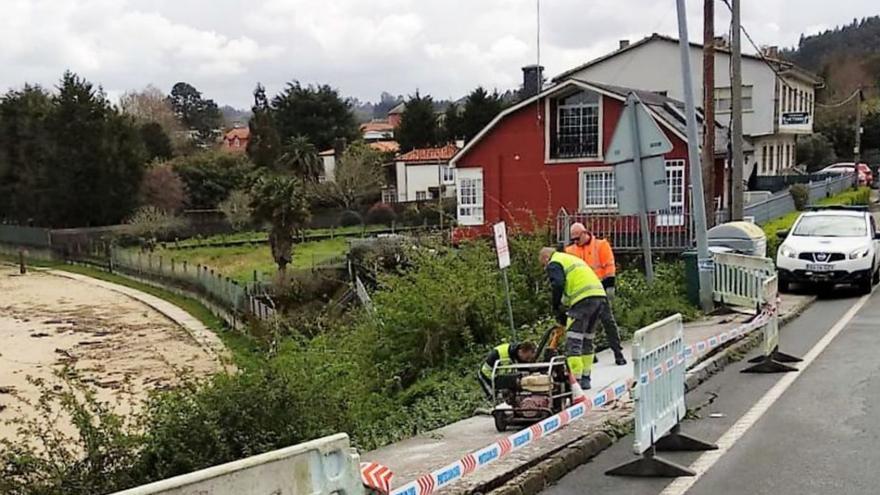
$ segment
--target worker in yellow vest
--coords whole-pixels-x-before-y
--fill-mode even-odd
[[[496,365],[502,366],[519,363],[530,363],[534,362],[537,356],[537,349],[535,343],[526,341],[521,343],[507,343],[496,346],[488,355],[481,367],[478,380],[484,392],[489,399],[493,399],[492,388],[492,380],[493,370]]]
[[[591,388],[590,375],[593,362],[593,341],[595,327],[601,313],[603,305],[607,303],[606,294],[600,279],[583,260],[575,256],[558,251],[550,246],[540,250],[539,259],[545,270],[552,290],[551,299],[552,307],[558,323],[566,328],[565,352],[569,369],[585,391]]]

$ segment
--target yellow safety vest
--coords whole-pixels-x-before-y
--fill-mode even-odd
[[[512,362],[510,355],[510,344],[506,343],[495,347],[495,349],[499,355],[499,359],[497,362],[497,366],[503,366],[511,364]],[[481,371],[485,377],[490,378],[492,374],[493,367],[484,361]]]
[[[582,300],[588,297],[606,296],[606,293],[602,285],[601,281],[593,270],[579,257],[565,253],[555,252],[551,257],[550,262],[556,262],[561,265],[565,273],[565,285],[562,301],[564,305],[570,307]]]

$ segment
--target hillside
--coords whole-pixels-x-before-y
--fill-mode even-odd
[[[852,23],[812,35],[802,35],[797,48],[783,51],[783,56],[825,77],[827,88],[818,96],[825,101],[835,101],[851,93],[859,86],[865,88],[869,96],[877,96],[880,83],[880,16],[860,19],[854,19]]]

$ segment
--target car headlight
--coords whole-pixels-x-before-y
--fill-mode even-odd
[[[790,247],[786,245],[782,245],[779,250],[779,252],[782,256],[792,258],[796,258],[797,254],[795,250]]]
[[[865,257],[870,253],[870,247],[865,247],[859,248],[849,253],[849,259],[857,259]]]

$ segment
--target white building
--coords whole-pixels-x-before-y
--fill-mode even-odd
[[[416,149],[398,156],[395,165],[395,175],[396,183],[394,187],[388,187],[383,193],[383,200],[387,201],[395,197],[397,202],[422,201],[455,196],[455,169],[450,166],[449,162],[459,149],[456,145],[450,144],[439,148],[432,148]]]
[[[743,104],[743,134],[752,142],[754,154],[746,157],[745,177],[749,177],[757,165],[759,175],[775,175],[796,164],[796,136],[812,134],[815,96],[815,90],[823,81],[817,76],[777,57],[775,51],[768,50],[764,57],[745,53],[742,58]],[[661,93],[678,100],[684,99],[680,68],[680,54],[677,39],[655,34],[634,43],[622,40],[619,49],[559,75],[553,81],[574,78],[642,89]],[[730,52],[720,43],[716,50],[715,65],[715,98],[716,120],[729,127],[730,118]],[[702,44],[691,43],[692,82],[697,103],[702,101]]]

